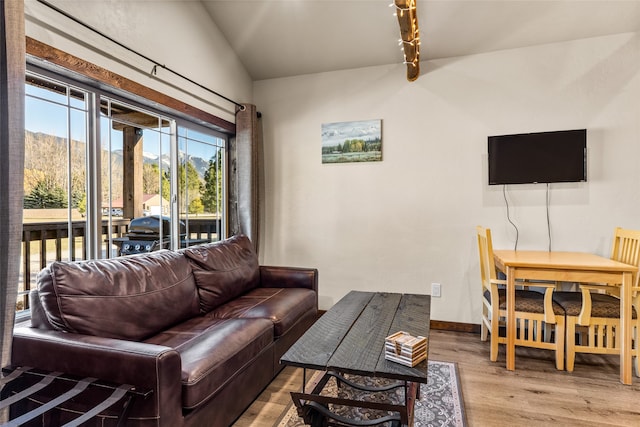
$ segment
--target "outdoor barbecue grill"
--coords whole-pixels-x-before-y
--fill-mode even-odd
[[[154,215],[132,219],[129,225],[128,232],[125,236],[112,239],[113,243],[118,246],[119,255],[128,255],[155,251],[161,249],[170,247],[170,218],[166,216]],[[180,235],[181,243],[185,242],[186,232],[186,225],[180,220]],[[197,241],[196,243],[193,239],[188,241],[190,244],[203,243],[208,240]]]

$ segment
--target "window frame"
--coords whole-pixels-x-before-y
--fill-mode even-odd
[[[26,85],[28,75],[54,80],[73,88],[87,92],[88,115],[86,127],[86,146],[85,165],[86,171],[85,184],[87,196],[87,212],[85,237],[87,241],[85,259],[102,258],[101,238],[102,234],[102,219],[101,215],[102,193],[100,182],[100,174],[93,172],[101,170],[100,103],[103,97],[122,102],[161,117],[170,119],[171,133],[171,166],[177,165],[178,153],[178,134],[181,127],[203,133],[222,140],[223,165],[222,194],[221,226],[217,234],[218,241],[226,237],[227,222],[228,184],[226,177],[229,143],[235,132],[235,125],[184,104],[183,110],[177,110],[158,102],[157,97],[148,100],[137,93],[129,92],[120,88],[111,86],[106,81],[99,81],[77,71],[51,62],[49,58],[29,54],[29,44],[33,45],[34,40],[27,38],[27,59],[25,81]],[[170,206],[172,220],[181,218],[176,201],[177,193],[177,168],[171,172],[171,197]],[[179,221],[172,221],[172,249],[179,248]],[[29,310],[16,311],[16,319],[21,321],[29,318]],[[26,292],[31,288],[31,277],[23,277]],[[133,82],[128,83],[140,89],[145,87]],[[91,68],[91,64],[81,61],[84,68]],[[190,116],[188,112],[195,112],[196,116]]]

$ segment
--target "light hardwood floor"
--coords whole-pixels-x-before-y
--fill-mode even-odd
[[[481,342],[478,334],[431,330],[429,345],[429,359],[458,362],[461,385],[468,426],[490,427],[499,426],[578,426],[582,427],[609,426],[640,426],[640,378],[634,377],[632,386],[622,385],[619,381],[619,360],[618,356],[577,355],[574,373],[555,370],[553,353],[545,350],[518,348],[516,354],[516,370],[512,372],[505,370],[505,350],[501,345],[498,361],[494,363],[489,361],[489,342]],[[289,391],[300,391],[302,379],[301,370],[288,367],[284,369],[234,425],[236,427],[271,427],[290,402]]]

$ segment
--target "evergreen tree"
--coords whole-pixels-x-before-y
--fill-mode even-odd
[[[68,206],[67,196],[65,190],[59,186],[45,179],[38,182],[29,194],[25,195],[24,200],[24,209],[38,209],[61,208],[67,208]]]
[[[189,162],[187,162],[178,166],[178,180],[179,202],[181,212],[187,212],[187,209],[192,200],[198,199],[202,196],[200,195],[201,187],[201,181],[198,173],[194,165]]]
[[[218,206],[222,199],[222,165],[221,150],[217,150],[219,151],[210,159],[208,168],[204,174],[204,181],[202,191],[202,202],[204,206],[204,211],[212,213],[215,213],[222,210],[222,206]]]

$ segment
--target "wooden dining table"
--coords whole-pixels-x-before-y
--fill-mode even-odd
[[[515,340],[516,336],[515,315],[515,292],[516,280],[520,279],[564,282],[597,283],[620,287],[621,330],[622,334],[620,348],[620,380],[623,384],[632,385],[632,362],[631,358],[632,342],[632,275],[637,272],[637,267],[609,259],[595,254],[578,252],[542,251],[518,250],[494,250],[494,257],[496,268],[506,274],[507,288],[507,309],[506,330],[507,334],[506,353],[506,369],[515,370]]]

